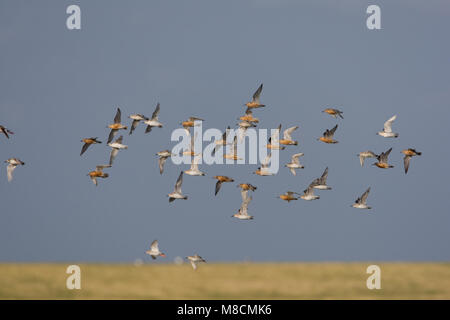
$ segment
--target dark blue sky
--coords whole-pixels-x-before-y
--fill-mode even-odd
[[[448,39],[450,7],[449,1],[266,1],[6,1],[0,2],[0,123],[16,133],[9,140],[0,137],[0,161],[16,156],[27,163],[14,171],[14,180],[8,184],[4,162],[0,172],[0,261],[131,261],[142,257],[152,240],[157,239],[168,260],[197,252],[210,261],[238,261],[246,259],[261,261],[398,260],[450,260],[450,229],[448,173],[448,121],[450,117],[450,45]],[[171,131],[192,114],[205,119],[204,129],[234,126],[251,94],[263,82],[262,102],[268,106],[255,112],[262,128],[301,126],[293,135],[300,143],[281,152],[281,164],[288,162],[292,153],[303,152],[305,169],[294,178],[285,167],[274,177],[253,176],[256,165],[201,166],[207,177],[185,177],[182,190],[190,199],[169,204],[166,195],[172,191],[179,172],[188,168],[167,162],[164,174],[160,177],[155,152],[172,148]],[[151,114],[158,100],[161,104],[160,120],[165,126],[145,135],[142,123],[132,136],[123,135],[129,149],[119,153],[108,178],[95,187],[86,175],[96,165],[108,162],[110,149],[105,144],[117,105],[122,108],[124,123],[130,113]],[[212,176],[219,174],[229,175],[239,182],[250,182],[258,187],[249,206],[254,221],[238,221],[231,218],[242,202],[236,184],[225,184],[216,198]],[[321,200],[284,203],[274,197],[288,190],[301,191],[328,166],[328,183],[334,190],[317,192]],[[392,170],[383,170],[367,165],[361,169],[356,153],[369,149],[379,153],[391,147]],[[66,27],[66,6],[80,4],[82,15],[81,31],[69,31]],[[382,30],[370,31],[366,28],[366,8],[370,4],[380,4]],[[401,134],[396,140],[375,136],[385,121],[397,113],[394,130]],[[412,146],[424,154],[413,159],[407,176],[403,173],[401,150]],[[367,202],[374,208],[368,212],[349,207],[368,186],[373,187]],[[336,145],[326,145],[315,140],[324,130],[337,124]],[[81,138],[95,136],[105,143],[91,148],[80,158]],[[336,120],[320,112],[329,105],[343,110],[345,119]]]

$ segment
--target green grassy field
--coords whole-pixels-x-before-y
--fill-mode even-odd
[[[450,263],[235,263],[231,264],[203,264],[195,271],[188,265],[161,264],[155,265],[147,264],[140,266],[122,264],[78,264],[81,268],[81,290],[67,290],[66,285],[66,269],[69,264],[0,264],[0,299],[7,299],[450,299]],[[369,290],[366,286],[367,275],[365,270],[369,264],[378,264],[381,269],[381,290]]]

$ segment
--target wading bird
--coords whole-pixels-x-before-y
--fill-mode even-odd
[[[396,115],[394,115],[384,123],[384,129],[376,134],[387,138],[397,138],[399,134],[397,133],[392,132],[392,124],[396,118]]]
[[[99,138],[95,137],[90,137],[92,138],[86,138],[81,140],[81,142],[84,142],[84,144],[81,151],[80,156],[87,150],[90,145],[95,144],[100,144],[103,142],[96,140]]]
[[[360,209],[371,209],[371,207],[366,204],[366,202],[368,195],[370,191],[370,186],[361,196],[357,198],[355,202],[352,206],[352,207]]]
[[[147,250],[145,253],[151,256],[153,260],[157,258],[158,256],[165,257],[167,256],[159,250],[159,247],[158,242],[159,241],[155,240],[151,243],[150,250]]]
[[[114,118],[114,123],[108,126],[111,130],[108,138],[107,143],[110,143],[113,139],[119,130],[124,129],[122,130],[127,130],[127,126],[122,125],[121,122],[121,112],[120,108],[117,108],[117,110],[116,114]]]
[[[7,170],[7,178],[8,182],[11,182],[13,178],[12,174],[14,170],[15,170],[17,166],[21,165],[22,166],[26,164],[18,158],[11,158],[3,162],[8,163]]]

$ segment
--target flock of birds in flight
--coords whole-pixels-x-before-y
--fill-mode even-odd
[[[224,159],[239,160],[237,149],[238,137],[241,142],[244,138],[247,129],[258,125],[260,119],[253,117],[253,110],[266,106],[260,103],[260,97],[263,87],[262,83],[253,95],[252,100],[244,104],[247,108],[244,115],[239,118],[238,133],[229,141],[230,126],[224,132],[221,140],[216,140],[212,155],[225,146],[230,145],[231,152],[222,154]],[[183,155],[191,156],[192,160],[190,169],[180,172],[173,191],[167,195],[170,203],[178,199],[188,200],[187,196],[183,194],[181,188],[183,180],[183,173],[193,176],[202,176],[206,175],[198,167],[199,161],[203,154],[194,153],[194,142],[196,137],[191,135],[190,129],[194,127],[198,121],[205,121],[197,117],[191,117],[181,123],[187,134],[191,139],[190,149],[183,151]],[[123,144],[123,135],[119,136],[114,142],[113,140],[120,130],[128,130],[128,126],[121,123],[121,111],[118,107],[113,123],[109,125],[110,133],[106,144],[111,148],[109,164],[96,166],[96,169],[87,174],[97,187],[99,178],[106,178],[110,175],[102,170],[112,167],[114,160],[120,151],[129,148]],[[283,200],[289,202],[300,198],[307,201],[319,199],[320,195],[315,195],[314,190],[328,190],[332,189],[327,184],[328,166],[321,176],[312,181],[302,194],[292,191],[288,191],[278,197]],[[283,131],[283,137],[280,139],[281,124],[268,140],[267,148],[271,150],[284,150],[287,146],[298,145],[298,141],[294,140],[291,135],[299,126],[293,126]],[[163,124],[159,120],[160,104],[158,103],[150,119],[142,114],[132,114],[128,117],[132,120],[129,133],[130,136],[142,121],[146,126],[145,133],[151,132],[152,128],[162,128]],[[249,190],[253,192],[258,188],[249,183],[240,183],[242,202],[238,212],[232,216],[241,220],[251,220],[255,218],[249,214],[248,207],[252,198],[249,194]],[[388,161],[388,157],[392,150],[391,148],[381,154],[377,154],[369,150],[358,153],[360,165],[364,166],[365,158],[374,158],[378,160],[372,164],[382,169],[394,168]],[[384,128],[376,134],[385,138],[397,138],[399,134],[392,131],[392,125],[396,118],[395,114],[384,123]],[[297,169],[305,168],[298,160],[304,153],[296,153],[291,156],[291,161],[285,165],[295,177]],[[338,126],[337,124],[331,129],[327,129],[317,140],[327,144],[335,144],[339,142],[333,138]],[[422,154],[411,147],[401,151],[404,155],[404,173],[408,173],[411,157],[418,156]],[[261,176],[269,176],[274,174],[269,169],[271,152],[263,161],[254,173]],[[16,167],[26,165],[18,158],[11,158],[7,160],[7,178],[10,182],[13,178],[12,174]],[[372,209],[367,204],[367,200],[370,190],[370,186],[351,206],[360,209]],[[168,150],[164,150],[157,153],[160,174],[163,174],[164,166],[167,159],[174,155]],[[154,240],[146,253],[155,259],[159,256],[165,257],[164,253],[159,250],[158,240]],[[81,139],[83,143],[80,156],[84,154],[91,145],[103,143],[96,137]],[[235,182],[232,178],[222,175],[212,177],[217,180],[215,187],[216,196],[224,182]],[[326,108],[323,112],[335,118],[343,118],[343,111],[333,108]],[[196,263],[207,262],[200,256],[197,254],[185,257],[196,270]],[[6,138],[15,133],[0,124],[0,131]]]

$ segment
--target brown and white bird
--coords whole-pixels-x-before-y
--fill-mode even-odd
[[[111,129],[107,142],[108,143],[110,143],[113,139],[119,130],[124,129],[122,130],[127,130],[127,126],[122,125],[121,122],[121,112],[120,108],[117,108],[117,110],[116,114],[114,118],[114,123],[107,126]]]
[[[283,131],[283,139],[280,139],[279,143],[283,145],[298,145],[298,141],[294,141],[291,136],[292,132],[296,130],[299,127],[297,126],[293,126]]]
[[[158,120],[158,116],[160,111],[160,103],[158,102],[156,107],[150,119],[145,119],[144,124],[148,124],[147,125],[145,132],[146,133],[150,132],[151,131],[153,127],[157,127],[162,128],[163,126],[163,124]]]
[[[112,143],[108,143],[108,147],[109,145],[112,149],[110,155],[110,159],[109,164],[112,165],[115,158],[120,150],[125,149],[129,148],[128,147],[127,145],[122,144],[123,138],[123,136],[120,136],[120,137],[116,139],[116,141]]]
[[[378,156],[373,152],[369,150],[368,151],[360,152],[357,156],[359,157],[360,161],[361,167],[363,167],[365,159],[368,158],[377,158]]]
[[[15,134],[12,131],[1,125],[0,126],[0,133],[3,133],[6,137],[7,138],[9,139],[9,134]]]
[[[8,163],[7,170],[7,176],[8,182],[11,182],[13,178],[12,174],[14,170],[15,170],[17,166],[22,165],[22,166],[26,164],[18,158],[11,158],[3,162]]]
[[[303,191],[304,193],[299,197],[301,198],[308,201],[315,200],[320,198],[320,196],[314,194],[314,187],[315,185],[313,181],[308,187],[308,188]]]
[[[415,150],[416,149],[409,148],[401,151],[405,156],[404,157],[404,166],[405,174],[407,174],[409,167],[410,163],[410,159],[414,156],[421,156],[422,153]]]
[[[329,130],[328,128],[325,132],[324,132],[322,137],[321,137],[316,140],[319,140],[325,143],[330,144],[334,144],[339,142],[333,139],[333,137],[335,132],[338,127],[338,125]]]
[[[328,174],[328,167],[326,167],[321,177],[314,180],[311,184],[311,186],[312,184],[314,189],[323,190],[330,190],[333,189],[329,186],[328,186],[326,182]]]
[[[109,174],[103,172],[103,169],[112,167],[110,166],[112,165],[98,165],[95,170],[90,172],[87,174],[96,186],[98,185],[97,178],[108,178]]]
[[[246,191],[250,190],[254,192],[257,188],[258,187],[251,185],[253,184],[247,183],[242,183],[236,186],[241,188],[241,190],[248,190]]]
[[[246,190],[241,190],[242,202],[241,206],[237,213],[232,216],[241,220],[253,220],[254,217],[248,214],[248,206],[250,202],[252,199],[252,197],[248,195],[248,191]]]
[[[290,163],[285,164],[285,167],[289,168],[291,172],[295,177],[296,173],[295,169],[303,169],[304,167],[299,161],[299,157],[303,156],[305,154],[301,153],[297,153],[293,155],[292,155]]]
[[[247,106],[249,108],[257,108],[264,107],[266,106],[260,103],[260,96],[262,91],[263,85],[262,83],[258,88],[253,95],[252,100],[251,102],[248,102],[244,105]]]
[[[203,262],[206,263],[206,260],[202,258],[202,257],[197,254],[193,255],[195,256],[187,256],[186,258],[191,264],[194,270],[198,269],[197,268],[196,262],[197,263]]]
[[[164,169],[164,165],[167,159],[173,155],[169,150],[165,150],[158,152],[156,155],[159,157],[158,162],[159,166],[160,174],[162,174]]]
[[[129,135],[131,135],[136,128],[140,122],[147,119],[144,115],[140,114],[132,114],[128,117],[133,120],[131,125]]]
[[[337,118],[338,115],[341,119],[343,119],[343,115],[342,117],[343,112],[337,109],[333,108],[326,108],[326,109],[321,112],[323,112],[328,114],[332,116],[334,117],[332,118]]]
[[[371,209],[371,207],[366,204],[366,202],[368,195],[370,191],[370,186],[361,196],[357,198],[355,202],[352,206],[352,207],[360,209]]]
[[[158,241],[156,240],[154,240],[151,244],[150,249],[145,252],[146,254],[150,255],[153,260],[157,258],[158,256],[165,257],[167,256],[162,252],[159,249]]]
[[[218,180],[215,186],[215,194],[216,196],[221,187],[222,183],[227,182],[234,182],[234,180],[233,179],[226,176],[222,176],[220,175],[218,176],[214,176],[213,178]]]
[[[300,195],[299,193],[291,191],[287,191],[286,193],[279,196],[279,198],[285,201],[289,202],[294,200],[298,200],[298,198],[293,195],[295,194]]]
[[[81,140],[81,142],[85,142],[84,143],[81,150],[80,156],[88,149],[90,145],[95,144],[101,144],[102,142],[98,140],[97,141],[98,137],[93,137],[89,138],[86,138]]]
[[[390,153],[392,150],[392,148],[391,148],[385,152],[381,153],[377,158],[378,160],[379,161],[373,164],[380,168],[385,169],[392,168],[395,166],[388,164],[388,157]]]
[[[177,199],[181,199],[186,200],[188,199],[188,197],[182,194],[181,186],[182,186],[183,175],[183,171],[181,171],[179,176],[176,182],[174,190],[172,193],[168,194],[169,200],[169,202],[172,202]]]

